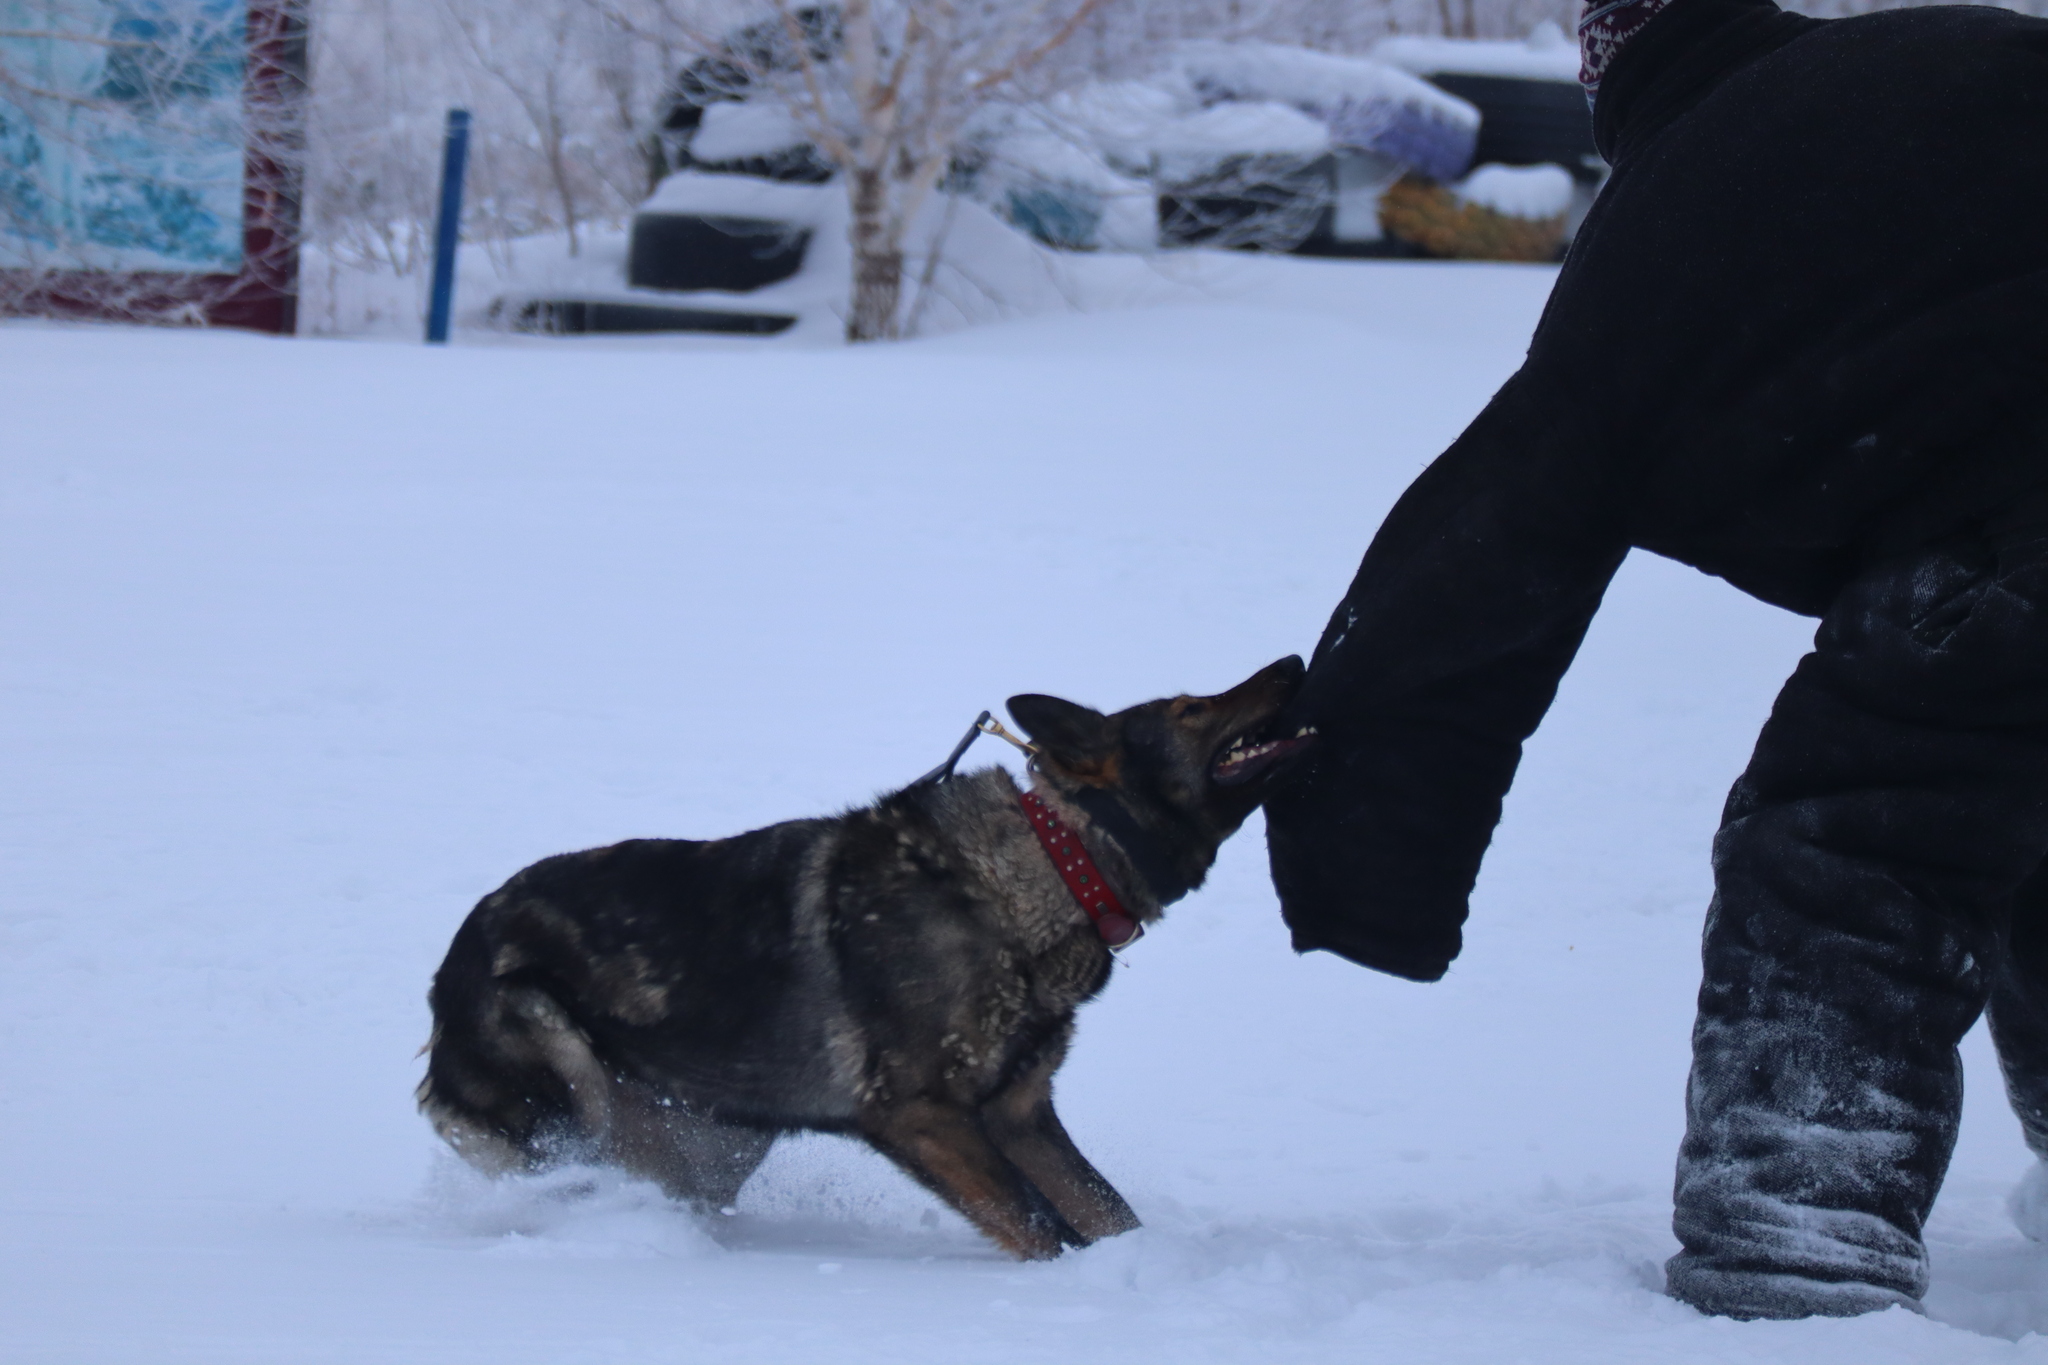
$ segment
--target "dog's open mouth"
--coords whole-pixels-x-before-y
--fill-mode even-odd
[[[1313,727],[1303,726],[1290,735],[1274,736],[1256,730],[1236,738],[1213,762],[1210,775],[1217,784],[1228,786],[1244,784],[1267,773],[1287,758],[1311,745],[1319,733]]]

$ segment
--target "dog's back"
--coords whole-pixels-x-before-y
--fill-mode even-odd
[[[844,1088],[802,1063],[836,1015],[817,871],[831,855],[837,822],[805,819],[718,841],[640,840],[550,858],[527,868],[479,903],[457,933],[430,993],[436,1028],[419,1100],[439,1131],[471,1160],[500,1169],[539,1164],[619,1128],[631,1112],[651,1106],[716,1124],[783,1123],[801,1114],[846,1116]],[[653,1078],[634,1075],[633,1058],[680,1059],[683,1074]]]

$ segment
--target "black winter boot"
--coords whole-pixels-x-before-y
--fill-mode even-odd
[[[1989,1023],[2012,1107],[2021,1123],[2024,1139],[2034,1155],[2048,1161],[2048,866],[2036,871],[2014,897],[2007,946],[1995,975],[1989,1007]]]
[[[2048,548],[2037,541],[2013,546],[1953,545],[1878,565],[1845,589],[1777,703],[1746,774],[1735,784],[1715,846],[1716,894],[1707,927],[1686,1136],[1678,1164],[1674,1229],[1685,1249],[1668,1264],[1668,1291],[1703,1311],[1742,1318],[1853,1314],[1919,1300],[1928,1279],[1921,1232],[1952,1151],[1962,1092],[1957,1044],[1982,1009],[2004,953],[2004,921],[2015,891],[2048,851]]]
[[[1989,1023],[2010,1100],[2029,1148],[2039,1160],[2009,1197],[2009,1208],[2016,1227],[2034,1241],[2048,1241],[2048,866],[2033,875],[2014,898],[2007,949],[1995,975],[1989,1009]]]

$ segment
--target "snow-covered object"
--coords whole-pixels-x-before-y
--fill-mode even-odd
[[[983,163],[971,189],[973,196],[1043,242],[1064,247],[1146,251],[1157,243],[1154,191],[1149,183],[1120,173],[1089,138],[1073,129],[1058,127],[1041,118],[1015,119],[1015,127],[982,140]]]
[[[643,289],[626,284],[626,235],[590,234],[578,256],[568,256],[560,238],[523,242],[516,276],[493,270],[485,252],[466,253],[461,262],[476,278],[464,278],[457,296],[475,301],[476,312],[458,318],[458,326],[503,328],[530,299],[558,299],[795,316],[797,323],[785,336],[798,344],[839,344],[852,278],[849,205],[843,183],[809,185],[774,182],[746,175],[685,171],[666,177],[640,211],[767,219],[810,231],[799,269],[787,278],[739,293],[716,289]],[[1050,250],[1005,219],[1002,203],[937,192],[928,196],[904,236],[906,320],[915,313],[917,335],[935,335],[998,319],[1069,308],[1070,270],[1091,258]],[[1131,232],[1114,199],[1105,202],[1099,232]],[[1145,232],[1150,233],[1150,193],[1146,194]],[[939,257],[923,285],[934,249]],[[1149,243],[1119,242],[1131,251]]]
[[[753,218],[786,222],[796,226],[817,228],[833,217],[845,200],[845,191],[837,185],[784,183],[746,175],[684,171],[666,177],[641,207],[641,212]]]
[[[1379,217],[1380,198],[1407,170],[1400,162],[1371,152],[1352,152],[1337,160],[1331,233],[1338,242],[1360,243],[1381,241],[1385,235]]]
[[[1406,167],[1449,181],[1470,166],[1481,117],[1472,104],[1388,65],[1275,44],[1196,41],[1180,45],[1165,68],[1145,79],[1100,82],[1062,93],[1032,110],[1008,109],[989,114],[973,138],[985,153],[972,190],[976,197],[1048,242],[1145,250],[1157,243],[1156,223],[1148,186],[1170,188],[1237,174],[1248,160],[1262,163],[1254,178],[1266,185],[1275,158],[1302,164],[1336,152],[1341,182],[1348,161],[1373,168],[1335,187],[1346,240],[1373,240],[1379,235],[1372,201]]]
[[[1156,177],[1163,196],[1159,205],[1159,242],[1169,245],[1201,245],[1289,252],[1308,239],[1325,219],[1329,198],[1330,137],[1327,125],[1292,106],[1276,102],[1222,102],[1174,124],[1156,156]]]
[[[1199,159],[1211,161],[1230,155],[1291,155],[1311,158],[1331,149],[1331,131],[1325,123],[1290,105],[1274,101],[1234,102],[1220,103],[1170,123],[1158,131],[1154,149],[1162,158],[1176,160]]]
[[[1296,162],[1313,160],[1334,148],[1328,124],[1296,105],[1276,100],[1229,99],[1208,103],[1180,70],[1170,69],[1147,81],[1104,82],[1067,92],[1038,108],[1004,110],[987,118],[973,136],[983,155],[970,190],[977,199],[1040,239],[1057,245],[1145,251],[1159,245],[1155,187],[1201,180],[1247,158],[1281,158]]]
[[[1220,100],[1285,102],[1324,123],[1332,144],[1385,154],[1438,179],[1452,178],[1469,166],[1481,119],[1476,107],[1396,67],[1370,59],[1337,56],[1279,44],[1199,41],[1182,45],[1175,64],[1206,104]]]
[[[1384,101],[1409,104],[1450,125],[1476,128],[1480,119],[1471,105],[1406,72],[1376,60],[1340,56],[1287,45],[1258,42],[1188,41],[1177,50],[1174,64],[1206,99],[1280,100],[1306,108],[1332,109],[1346,102]]]
[[[1452,188],[1458,199],[1513,217],[1540,220],[1563,216],[1571,209],[1575,183],[1566,168],[1552,164],[1521,167],[1489,163],[1479,167]]]
[[[1471,163],[1477,139],[1477,121],[1470,125],[1450,124],[1405,103],[1375,102],[1347,102],[1327,114],[1332,139],[1338,144],[1391,157],[1437,179],[1448,179],[1462,172]]]
[[[1017,178],[1027,177],[1085,188],[1105,195],[1127,190],[1134,182],[1110,167],[1098,151],[1077,136],[1041,124],[1022,126],[988,143],[992,170]]]
[[[1055,95],[1043,108],[1045,122],[1101,150],[1111,165],[1134,175],[1149,174],[1154,153],[1174,123],[1201,107],[1197,94],[1178,71],[1167,70],[1147,80],[1100,81]]]
[[[810,140],[786,107],[773,99],[744,102],[719,102],[706,107],[700,124],[690,142],[690,157],[702,162],[720,162],[770,156],[809,144]]]
[[[1370,50],[1373,59],[1419,77],[1443,74],[1474,75],[1577,83],[1580,57],[1577,45],[1553,22],[1547,20],[1537,24],[1525,40],[1470,40],[1420,36],[1400,36],[1383,39]]]

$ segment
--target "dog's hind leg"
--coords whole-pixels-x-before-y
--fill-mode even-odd
[[[556,1160],[597,1155],[592,1148],[611,1129],[614,1084],[586,1035],[552,996],[536,986],[492,981],[475,994],[444,991],[438,981],[433,999],[436,1017],[427,1073],[417,1092],[420,1107],[440,1135],[465,1159],[490,1174],[538,1168]]]
[[[730,1207],[744,1184],[766,1156],[776,1137],[773,1131],[717,1122],[655,1093],[651,1088],[629,1080],[615,1081],[611,1096],[610,1125],[601,1143],[604,1157],[630,1172],[657,1183],[671,1197],[707,1212]]]
[[[711,1209],[729,1205],[772,1145],[775,1133],[714,1122],[668,1100],[644,1084],[617,1076],[598,1055],[589,1037],[550,994],[537,986],[494,981],[474,997],[449,1001],[436,989],[437,1026],[429,1048],[429,1072],[418,1093],[422,1110],[451,1147],[478,1168],[494,1174],[536,1169],[556,1161],[577,1160],[614,1165],[659,1184],[669,1196]]]
[[[1052,1107],[1051,1079],[1063,1056],[1063,1049],[1041,1060],[984,1105],[981,1114],[983,1126],[999,1149],[1042,1191],[1076,1231],[1089,1241],[1129,1231],[1141,1225],[1127,1202],[1078,1150]]]

